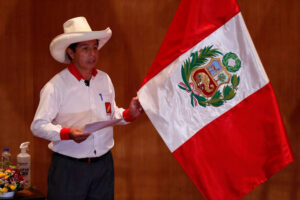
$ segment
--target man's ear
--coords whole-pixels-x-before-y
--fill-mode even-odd
[[[68,50],[66,50],[68,55],[73,59],[71,60],[73,60],[75,56],[73,50],[69,48],[66,49]]]

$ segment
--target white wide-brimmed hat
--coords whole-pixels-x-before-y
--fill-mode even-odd
[[[105,30],[97,31],[92,31],[85,17],[78,17],[70,19],[63,24],[64,33],[59,35],[54,38],[50,44],[50,52],[54,59],[62,63],[69,63],[70,61],[66,54],[66,48],[73,43],[92,40],[97,39],[99,40],[98,46],[98,50],[109,40],[112,34],[112,32],[110,28],[106,28]]]

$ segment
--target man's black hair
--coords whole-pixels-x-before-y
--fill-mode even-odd
[[[76,48],[78,44],[78,41],[77,43],[73,43],[67,47],[70,48],[74,53],[76,50]],[[72,59],[70,55],[66,52],[67,56],[70,61],[72,61]]]

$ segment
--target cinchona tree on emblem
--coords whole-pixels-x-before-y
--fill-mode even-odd
[[[204,48],[196,52],[191,53],[191,56],[185,61],[181,67],[181,74],[183,82],[180,82],[178,85],[180,89],[184,90],[190,94],[191,101],[191,105],[194,107],[198,105],[205,107],[210,105],[217,107],[223,105],[225,102],[234,98],[240,81],[240,77],[235,74],[241,67],[241,62],[237,55],[231,52],[227,53],[223,56],[223,55],[218,49],[214,49],[212,45]],[[235,65],[230,65],[233,61]]]

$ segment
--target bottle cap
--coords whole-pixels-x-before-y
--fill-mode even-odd
[[[25,142],[21,144],[20,147],[22,153],[25,153],[28,147],[29,143],[30,142]]]
[[[9,151],[9,149],[10,148],[6,147],[5,146],[4,151]]]

